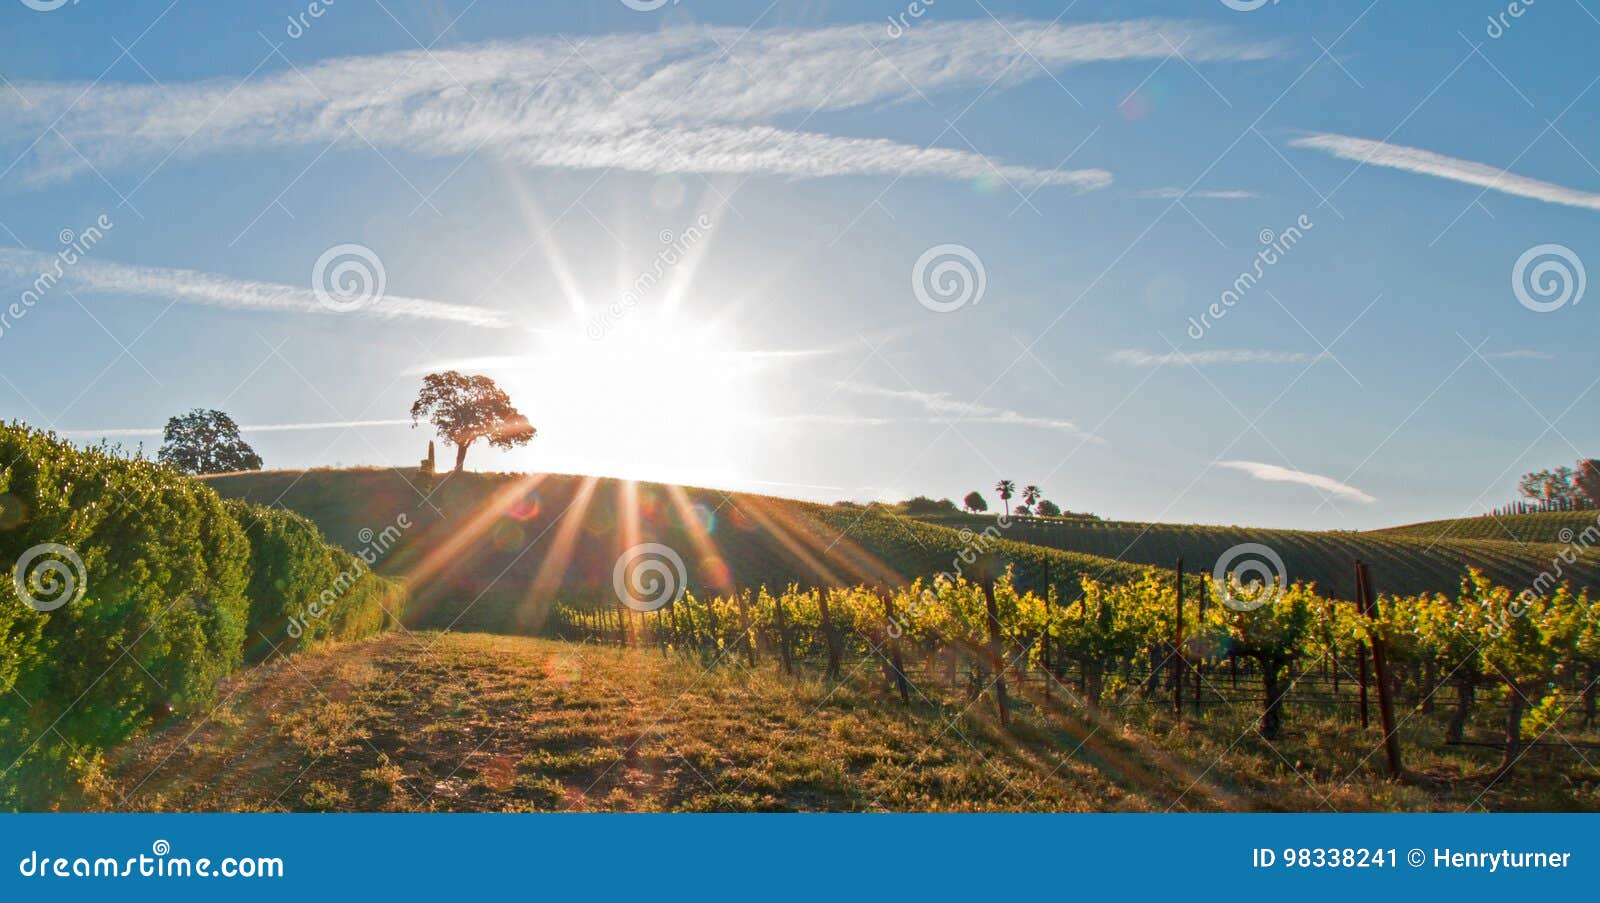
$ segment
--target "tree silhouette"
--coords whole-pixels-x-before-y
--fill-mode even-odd
[[[964,499],[963,503],[966,509],[974,513],[981,513],[987,511],[987,504],[980,492],[975,490],[967,494]]]
[[[417,399],[411,409],[414,426],[425,417],[436,427],[439,436],[456,447],[455,473],[462,472],[467,450],[476,440],[485,439],[494,447],[509,448],[528,443],[538,433],[526,417],[513,406],[508,395],[486,376],[466,376],[457,371],[427,374]]]
[[[197,408],[186,414],[170,418],[163,431],[163,444],[158,453],[158,460],[188,474],[210,474],[262,469],[262,458],[241,438],[237,424],[225,412]]]
[[[1009,500],[1012,498],[1015,490],[1015,484],[1013,480],[1002,479],[996,483],[995,489],[1005,506],[1006,516],[1010,516]]]
[[[1061,509],[1054,502],[1047,500],[1041,500],[1038,504],[1036,510],[1039,515],[1051,517],[1059,517],[1061,514]]]

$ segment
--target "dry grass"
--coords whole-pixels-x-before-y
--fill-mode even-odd
[[[1600,808],[1595,769],[1569,758],[1531,760],[1510,779],[1489,784],[1483,751],[1429,752],[1421,731],[1434,730],[1430,719],[1415,720],[1407,731],[1423,781],[1401,785],[1382,779],[1381,756],[1366,756],[1376,737],[1338,719],[1291,713],[1284,736],[1270,747],[1252,731],[1250,711],[1215,709],[1201,723],[1176,726],[1154,705],[1115,716],[1089,715],[1056,697],[1049,706],[1021,703],[1009,729],[994,723],[992,702],[934,693],[905,708],[884,688],[881,671],[864,664],[840,682],[786,679],[766,665],[752,671],[727,660],[716,669],[660,653],[480,634],[393,635],[280,660],[235,678],[213,715],[167,726],[120,749],[74,807],[132,810],[522,811],[527,810],[914,810],[1094,811],[1117,810],[1591,809]]]

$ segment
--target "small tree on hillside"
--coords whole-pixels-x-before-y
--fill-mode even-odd
[[[512,404],[508,395],[486,376],[466,376],[454,370],[426,375],[417,399],[411,409],[414,426],[425,417],[436,427],[438,434],[456,447],[455,472],[462,472],[468,447],[479,439],[486,439],[492,447],[509,448],[530,442],[538,432]]]
[[[1059,517],[1061,514],[1061,510],[1057,504],[1049,500],[1041,500],[1038,504],[1036,510],[1039,515],[1050,517]]]
[[[982,513],[987,511],[987,503],[979,491],[972,491],[965,496],[963,503],[966,509],[974,513]]]
[[[1005,506],[1006,517],[1010,516],[1009,500],[1012,498],[1015,491],[1015,484],[1013,480],[1002,479],[996,483],[995,489],[999,496]]]
[[[1575,501],[1579,493],[1574,484],[1577,474],[1571,467],[1561,467],[1524,474],[1519,481],[1519,490],[1524,497],[1536,500],[1548,505],[1563,505]]]
[[[212,474],[262,469],[262,459],[241,437],[237,424],[223,411],[196,408],[187,414],[170,418],[163,431],[163,444],[158,454],[158,460],[188,474]]]

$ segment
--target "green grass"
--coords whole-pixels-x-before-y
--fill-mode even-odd
[[[1353,560],[1367,561],[1379,592],[1408,595],[1426,592],[1454,593],[1468,567],[1478,567],[1497,583],[1516,588],[1529,586],[1539,573],[1548,569],[1566,547],[1556,541],[1564,530],[1594,523],[1593,513],[1524,514],[1516,519],[1523,535],[1538,539],[1534,542],[1492,538],[1487,527],[1473,520],[1440,522],[1371,532],[1278,530],[1240,527],[1058,519],[1012,521],[1001,535],[1024,542],[1140,564],[1170,566],[1181,556],[1190,570],[1210,571],[1229,548],[1244,543],[1261,543],[1280,554],[1291,581],[1314,582],[1323,593],[1347,599],[1353,595]],[[1562,565],[1577,586],[1600,590],[1600,551],[1585,548],[1578,566]],[[998,523],[992,516],[968,516],[964,519],[940,518],[942,524],[976,530]],[[1474,532],[1451,525],[1473,525]]]
[[[856,663],[837,684],[728,661],[712,669],[676,655],[519,637],[421,633],[328,647],[270,663],[230,680],[217,711],[164,726],[120,749],[65,808],[132,810],[550,811],[859,810],[1153,811],[1182,810],[1596,810],[1600,773],[1563,749],[1531,755],[1511,776],[1495,781],[1492,751],[1441,745],[1442,714],[1406,716],[1401,729],[1414,780],[1395,784],[1383,776],[1376,732],[1291,696],[1284,735],[1271,746],[1254,733],[1255,704],[1219,705],[1176,725],[1163,703],[1087,714],[1057,694],[1045,705],[1034,686],[1016,706],[1010,727],[997,724],[991,704],[921,680],[911,706],[901,706],[870,662]]]

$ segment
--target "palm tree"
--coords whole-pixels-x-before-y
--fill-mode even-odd
[[[1006,515],[1009,519],[1010,514],[1009,501],[1013,496],[1015,489],[1015,483],[1011,480],[1003,479],[997,482],[995,488],[1000,498],[1005,505]]]
[[[1039,500],[1042,496],[1042,491],[1037,485],[1029,485],[1024,487],[1021,496],[1023,504],[1031,509]]]

